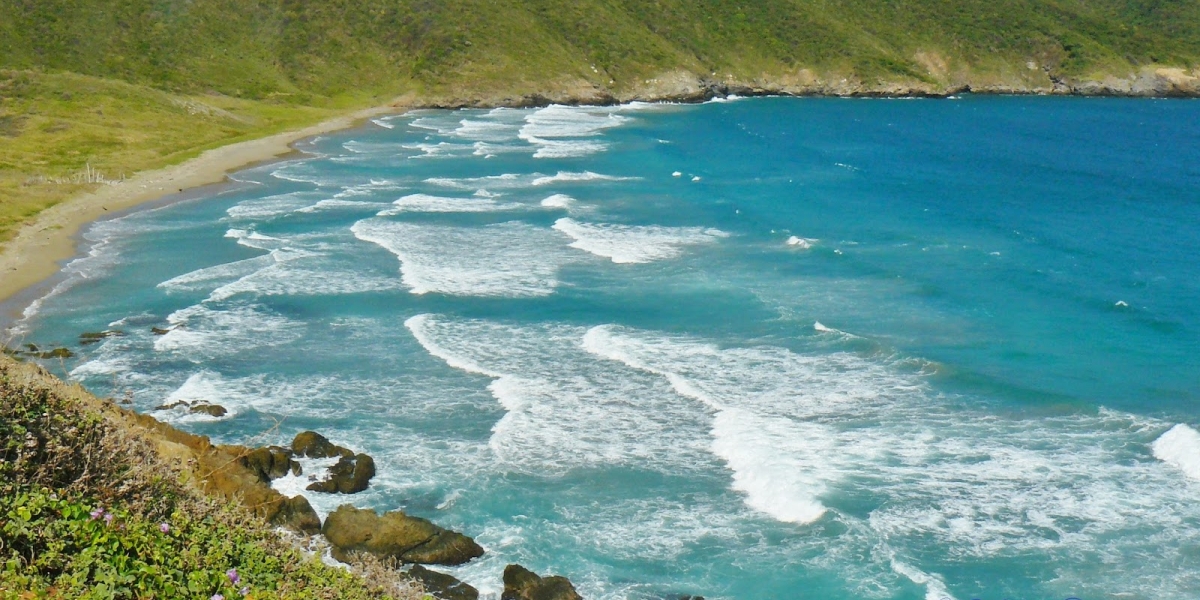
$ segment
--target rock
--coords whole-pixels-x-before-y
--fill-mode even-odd
[[[201,414],[206,414],[218,418],[223,417],[229,412],[224,407],[214,404],[198,404],[190,406],[189,410],[190,413]]]
[[[309,535],[315,535],[321,531],[321,522],[318,515],[309,502],[304,496],[299,495],[284,500],[278,504],[278,510],[270,520],[272,524],[284,527]]]
[[[96,343],[109,337],[119,337],[124,335],[123,331],[115,330],[108,330],[101,332],[90,332],[81,334],[79,337],[81,345],[87,345]]]
[[[66,348],[60,347],[49,351],[38,353],[37,356],[42,359],[69,358],[75,356],[74,352]]]
[[[385,560],[394,559],[405,563],[438,564],[452,566],[462,564],[482,555],[484,550],[467,536],[444,529],[424,519],[407,515],[401,511],[388,512],[379,517],[373,510],[358,509],[348,505],[343,505],[327,517],[321,531],[333,547],[333,558],[347,562],[353,553],[366,552]]]
[[[452,576],[434,571],[418,565],[414,565],[406,572],[411,578],[421,583],[426,592],[441,600],[478,600],[479,596],[478,590]]]
[[[151,330],[154,335],[165,335],[174,329],[172,328],[166,328],[152,327]]]
[[[155,411],[170,410],[180,407],[186,407],[190,404],[185,401],[177,401],[172,403],[159,405],[154,408]]]
[[[292,459],[292,455],[290,450],[276,446],[262,448],[258,448],[247,453],[242,459],[242,464],[259,476],[260,480],[266,483],[284,476],[289,473],[300,475],[301,467],[299,463]]]
[[[583,600],[568,579],[561,576],[540,577],[531,571],[517,564],[510,564],[505,569],[503,574],[504,590],[500,600]]]
[[[361,453],[353,456],[344,456],[333,466],[328,469],[328,475],[325,480],[316,482],[307,486],[306,490],[331,493],[353,494],[367,489],[370,480],[376,473],[374,461],[370,456]]]
[[[353,452],[343,447],[335,445],[326,438],[318,433],[311,431],[305,431],[295,436],[291,445],[291,449],[295,456],[317,458],[329,458],[339,456],[353,456]]]

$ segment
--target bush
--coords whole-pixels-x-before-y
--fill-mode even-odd
[[[426,596],[396,572],[372,563],[353,572],[323,564],[316,555],[307,555],[241,507],[216,503],[185,483],[188,474],[159,457],[145,430],[131,426],[125,413],[75,387],[66,386],[38,368],[0,357],[0,600],[51,598],[113,599],[118,598],[159,598],[348,599],[387,598],[418,600]]]

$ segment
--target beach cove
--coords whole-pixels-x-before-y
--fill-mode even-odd
[[[704,104],[409,112],[297,143],[300,156],[239,171],[218,194],[98,223],[83,232],[91,253],[69,265],[59,288],[16,326],[26,342],[77,350],[63,365],[71,377],[102,394],[130,393],[142,412],[169,400],[213,399],[230,410],[223,418],[168,412],[154,415],[185,429],[236,444],[282,418],[281,438],[312,427],[376,457],[381,474],[362,502],[381,511],[400,507],[476,537],[489,554],[451,573],[491,594],[504,561],[570,576],[587,598],[769,598],[803,588],[823,597],[1135,596],[1185,599],[1198,584],[1184,557],[1197,543],[1195,451],[1195,289],[1197,159],[1194,101],[968,97],[958,100],[754,99]],[[124,333],[80,348],[81,331]],[[313,494],[313,506],[326,515],[336,500]]]

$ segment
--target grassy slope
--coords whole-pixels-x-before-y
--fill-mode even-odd
[[[424,97],[522,94],[586,84],[621,92],[667,70],[682,70],[715,78],[748,81],[785,77],[804,69],[829,80],[852,75],[867,84],[894,81],[939,85],[967,81],[1021,84],[1045,75],[1024,68],[1030,59],[1060,76],[1127,75],[1135,66],[1154,63],[1193,67],[1200,63],[1200,2],[1157,0],[759,0],[739,3],[726,0],[363,0],[0,0],[0,68],[10,72],[0,75],[0,242],[10,237],[16,224],[87,186],[45,180],[75,177],[90,164],[109,177],[180,161],[210,147],[317,121],[341,109],[366,106],[408,91]]]
[[[218,593],[233,600],[244,587],[252,600],[329,598],[418,600],[426,597],[418,588],[374,562],[363,565],[356,576],[340,568],[327,567],[316,556],[304,556],[247,511],[212,501],[187,482],[196,480],[184,462],[161,455],[167,444],[108,402],[96,399],[77,387],[69,387],[33,365],[22,365],[0,354],[0,600],[48,598],[208,598]],[[231,568],[238,572],[237,583],[226,574]]]

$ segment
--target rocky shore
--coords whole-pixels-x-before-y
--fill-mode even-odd
[[[943,98],[961,94],[1115,97],[1200,98],[1200,66],[1190,70],[1179,67],[1149,66],[1124,74],[1098,74],[1093,77],[1070,77],[1061,75],[1051,68],[1032,63],[1026,64],[1026,72],[1014,73],[1005,77],[983,76],[968,72],[950,72],[936,56],[927,57],[928,78],[890,81],[867,81],[853,74],[828,73],[819,74],[807,69],[785,74],[764,74],[755,78],[704,76],[681,70],[666,72],[627,88],[615,89],[582,80],[562,82],[539,91],[489,94],[438,95],[410,100],[413,108],[530,108],[553,104],[576,105],[609,105],[633,102],[667,102],[692,103],[733,96],[745,97],[764,96],[896,98]]]

